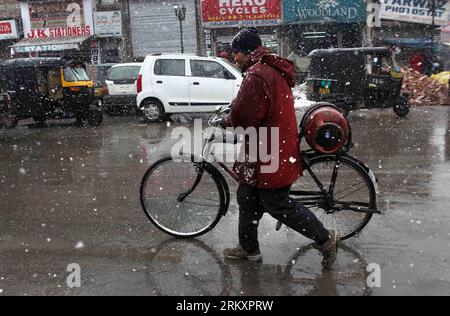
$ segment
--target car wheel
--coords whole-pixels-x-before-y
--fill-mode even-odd
[[[394,106],[394,111],[400,118],[404,118],[405,117],[409,114],[410,110],[410,107],[409,102],[407,98],[402,96],[403,97],[399,97],[399,98]]]
[[[159,122],[164,120],[165,118],[165,113],[163,105],[159,102],[155,100],[147,100],[149,101],[145,101],[143,112],[144,116],[148,122]]]
[[[41,116],[37,117],[33,117],[33,119],[39,127],[45,127],[46,125],[46,118],[44,116]]]
[[[15,116],[15,115],[8,113],[8,115],[7,113],[3,119],[3,124],[6,129],[11,129],[16,127],[18,123],[18,119]]]
[[[87,118],[89,125],[97,127],[98,126],[103,122],[103,114],[101,111],[93,110],[94,111],[90,111]]]

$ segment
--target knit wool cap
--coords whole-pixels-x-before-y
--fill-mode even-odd
[[[241,52],[245,54],[249,54],[255,50],[262,45],[262,41],[256,28],[244,28],[236,35],[232,42],[232,51],[236,53]]]

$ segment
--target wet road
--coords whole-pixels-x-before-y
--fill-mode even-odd
[[[237,239],[237,212],[234,200],[228,214],[213,231],[194,241],[173,240],[150,225],[140,206],[138,193],[141,177],[152,162],[169,152],[172,144],[171,131],[176,124],[144,124],[133,118],[108,118],[100,128],[79,128],[57,122],[44,129],[30,124],[20,126],[17,130],[0,131],[0,295],[315,295],[450,295],[450,108],[416,108],[406,120],[397,120],[390,111],[365,111],[352,114],[351,119],[356,147],[351,152],[371,167],[380,180],[379,207],[384,214],[375,217],[361,235],[345,243],[339,254],[339,260],[335,272],[322,273],[318,254],[303,237],[285,228],[276,233],[274,220],[266,216],[259,227],[264,260],[263,264],[226,262],[221,254],[224,248],[235,244]],[[381,266],[381,288],[367,288],[365,268],[370,262]],[[71,289],[66,285],[67,266],[72,263],[80,264],[82,276],[82,287]]]

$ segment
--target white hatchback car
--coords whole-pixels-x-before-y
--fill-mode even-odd
[[[105,82],[105,95],[103,99],[104,106],[107,112],[111,114],[117,114],[127,112],[131,109],[136,109],[136,98],[137,92],[136,83],[142,64],[138,63],[126,63],[124,64],[119,64],[115,65],[110,69]]]
[[[149,122],[155,122],[163,120],[170,114],[179,113],[195,113],[214,112],[217,106],[229,105],[238,92],[243,79],[240,71],[224,59],[213,57],[199,57],[194,55],[178,54],[154,54],[146,57],[138,77],[137,86],[138,95],[137,100],[138,108]]]

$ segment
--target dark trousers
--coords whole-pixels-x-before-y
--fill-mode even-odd
[[[237,199],[239,206],[239,237],[241,247],[250,253],[259,251],[258,232],[259,222],[266,211],[273,217],[292,229],[322,245],[329,239],[329,233],[313,213],[306,207],[289,197],[290,187],[278,189],[259,189],[245,185],[240,185],[237,192]]]

